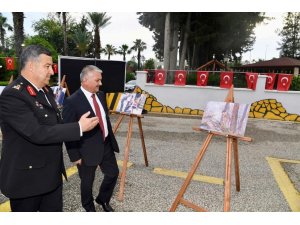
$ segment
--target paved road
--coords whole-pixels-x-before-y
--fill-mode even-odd
[[[123,202],[117,200],[119,186],[118,182],[111,204],[118,212],[167,212],[175,199],[185,179],[176,176],[180,172],[188,172],[201,146],[207,135],[205,132],[196,132],[192,130],[192,126],[199,126],[201,119],[197,117],[179,117],[175,116],[169,117],[146,114],[142,121],[149,163],[149,167],[145,167],[139,135],[137,121],[134,121],[133,134],[130,151],[129,161],[134,164],[127,169],[125,192],[125,198]],[[300,123],[283,122],[249,119],[245,135],[255,139],[252,143],[239,142],[241,192],[236,192],[234,176],[232,178],[231,201],[231,211],[240,212],[278,212],[299,211],[300,207],[300,200],[284,193],[284,187],[291,187],[299,197],[300,185]],[[214,137],[196,173],[208,176],[208,182],[192,181],[184,197],[195,204],[205,208],[209,211],[219,212],[223,210],[224,185],[216,184],[225,176],[225,161],[226,143],[224,137]],[[83,211],[80,202],[78,173],[76,173],[69,178],[69,182],[64,182],[64,210],[74,212]],[[116,135],[120,148],[124,149],[128,127],[126,118],[122,123]],[[274,172],[282,172],[287,175],[289,181],[277,182],[278,175],[274,176]],[[94,192],[97,193],[102,176],[99,171],[94,187]],[[176,211],[192,211],[191,209],[180,205]],[[0,193],[0,203],[4,203],[7,199]],[[123,151],[117,155],[117,160],[123,160]],[[67,167],[73,167],[66,156],[65,160]],[[112,124],[116,121],[117,116],[112,116]],[[162,171],[169,175],[157,174]],[[98,206],[96,211],[102,211]],[[290,202],[290,198],[295,199]]]

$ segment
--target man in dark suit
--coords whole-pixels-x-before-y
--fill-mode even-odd
[[[20,57],[20,68],[21,74],[18,78],[5,88],[0,97],[0,117],[3,140],[0,165],[0,188],[2,193],[9,198],[12,211],[62,211],[63,206],[62,197],[62,174],[66,176],[62,152],[62,142],[79,140],[82,133],[93,129],[98,123],[98,117],[88,118],[89,113],[84,114],[78,122],[63,124],[60,113],[55,102],[51,88],[47,87],[49,83],[50,78],[53,74],[51,53],[46,49],[40,46],[32,45],[25,48]]]
[[[94,200],[92,192],[96,169],[98,165],[105,176],[101,184],[100,189],[95,201],[103,207],[103,210],[107,212],[114,211],[109,203],[115,186],[116,184],[119,172],[114,152],[119,152],[119,148],[111,127],[105,95],[103,92],[99,92],[99,88],[102,84],[102,72],[97,66],[89,65],[84,67],[80,75],[81,86],[78,90],[65,100],[63,110],[63,114],[64,122],[70,123],[75,121],[87,110],[89,110],[99,118],[99,125],[92,130],[84,134],[80,141],[70,142],[66,142],[66,145],[70,160],[76,164],[78,169],[81,182],[81,199],[82,205],[87,212],[94,212],[95,210]]]

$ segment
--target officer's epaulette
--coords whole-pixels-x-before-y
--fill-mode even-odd
[[[21,83],[18,83],[12,86],[12,88],[17,90],[20,91],[23,89],[23,82],[19,82]]]

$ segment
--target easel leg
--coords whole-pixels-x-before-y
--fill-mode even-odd
[[[113,130],[114,135],[117,131],[119,127],[119,126],[123,119],[125,115],[120,115],[116,122],[116,123],[113,129]]]
[[[233,139],[229,137],[227,137],[227,146],[226,163],[225,181],[224,199],[224,210],[225,212],[230,211],[230,195],[231,189],[230,191],[231,185],[231,169],[232,147],[232,143]]]
[[[140,136],[142,144],[143,151],[144,157],[144,159],[146,167],[148,167],[148,162],[146,149],[145,144],[143,132],[141,118],[139,117],[137,117],[139,129]]]
[[[189,173],[177,196],[170,209],[170,212],[174,212],[178,206],[178,205],[186,190],[194,174],[197,169],[202,158],[213,136],[213,134],[209,133],[199,152],[193,165]]]
[[[238,141],[235,137],[233,140],[234,159],[235,165],[235,173],[236,187],[236,191],[240,192],[240,182],[239,169],[239,165],[238,148]]]
[[[130,143],[132,132],[133,117],[131,116],[130,115],[128,130],[127,137],[127,141],[124,154],[124,158],[122,171],[121,175],[120,186],[118,199],[119,201],[123,201],[124,197],[125,178],[126,176],[127,164],[129,156]]]

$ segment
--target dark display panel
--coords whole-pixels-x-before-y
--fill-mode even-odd
[[[126,62],[122,61],[103,60],[91,58],[73,57],[59,57],[59,68],[61,79],[66,74],[66,81],[70,94],[76,91],[80,86],[80,73],[86,65],[95,65],[103,71],[102,76],[102,85],[100,89],[106,93],[120,92],[124,92],[125,74],[126,66]]]

